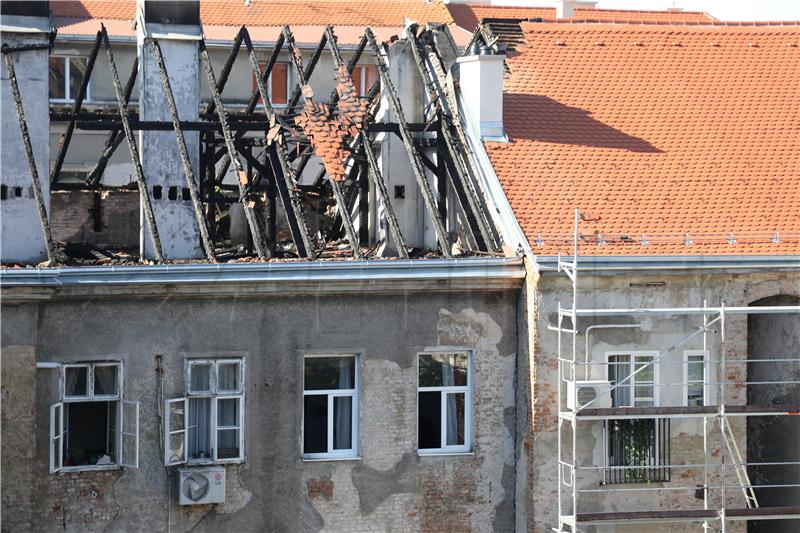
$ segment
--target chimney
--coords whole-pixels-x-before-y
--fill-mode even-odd
[[[503,104],[504,54],[493,55],[484,47],[479,49],[477,54],[458,58],[460,91],[468,119],[483,140],[506,141],[503,125]]]
[[[49,88],[49,52],[47,48],[53,29],[50,21],[48,1],[0,2],[0,41],[7,47],[27,47],[23,50],[9,53],[13,63],[43,201],[48,217],[50,208],[49,167],[50,145]],[[0,261],[34,263],[47,259],[46,243],[27,159],[8,73],[4,58],[0,60],[0,83],[0,157],[2,196],[0,200]]]
[[[137,0],[137,34],[140,93],[139,106],[140,118],[144,121],[171,121],[170,115],[152,42],[156,38],[160,45],[179,117],[181,121],[197,121],[200,102],[200,80],[198,42],[201,37],[198,0],[161,1]],[[165,259],[181,259],[200,258],[204,256],[197,222],[188,193],[186,178],[174,130],[152,131],[141,130],[139,134],[139,148],[141,161]],[[199,153],[199,131],[183,131],[195,180],[200,176]],[[152,259],[155,254],[145,218],[141,216],[140,246],[145,257]]]
[[[556,4],[556,19],[567,19],[575,17],[575,9],[595,9],[597,3],[596,1],[576,0],[559,0]]]

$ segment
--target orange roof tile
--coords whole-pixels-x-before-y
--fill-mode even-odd
[[[596,255],[735,255],[800,254],[800,26],[700,26],[522,23],[527,45],[507,59],[510,72],[505,84],[504,121],[510,143],[486,143],[490,157],[518,220],[538,255],[572,251],[566,241],[572,233],[574,208],[582,211],[581,233],[586,236],[581,253]],[[597,232],[606,244],[597,246]],[[541,234],[544,246],[534,243]],[[769,237],[778,232],[777,244]],[[683,244],[685,233],[692,245]],[[640,244],[642,234],[649,245]]]
[[[609,9],[577,8],[571,21],[622,22],[633,23],[688,23],[692,24],[707,23],[717,20],[712,16],[702,12],[678,11],[615,10]],[[483,19],[492,18],[519,19],[523,20],[540,18],[546,20],[555,20],[557,10],[553,7],[524,7],[454,4],[449,4],[448,8],[456,24],[469,31],[473,31]]]
[[[454,21],[442,0],[382,0],[356,1],[334,0],[251,0],[249,7],[241,0],[200,1],[201,20],[205,24],[263,26],[302,25],[401,26],[405,17],[421,22],[437,22],[449,24]],[[92,0],[60,0],[49,3],[54,17],[77,18],[90,18],[116,20],[135,18],[135,1],[129,0],[102,1]]]

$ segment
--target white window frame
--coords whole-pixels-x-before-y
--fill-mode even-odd
[[[57,367],[59,372],[59,391],[60,401],[50,405],[50,423],[49,460],[51,473],[115,469],[122,467],[138,468],[139,448],[139,401],[126,401],[123,397],[123,361],[92,361],[75,363],[59,363]],[[116,416],[116,426],[114,430],[116,438],[116,460],[113,464],[64,466],[63,459],[65,440],[69,434],[65,423],[64,410],[69,403],[115,402]],[[107,366],[117,366],[117,393],[112,395],[99,395],[94,393],[94,368]],[[86,380],[87,394],[80,396],[66,396],[66,372],[68,368],[86,368],[87,374]],[[123,461],[126,437],[131,440],[133,460],[129,462]],[[125,431],[125,413],[130,410],[133,421],[133,431]],[[55,448],[56,441],[58,453],[56,457]]]
[[[618,390],[626,386],[630,386],[632,405],[617,407],[635,407],[638,399],[636,394],[637,386],[646,386],[651,385],[653,389],[652,407],[656,407],[660,406],[660,367],[658,359],[659,355],[659,351],[642,351],[621,350],[617,351],[609,351],[605,352],[605,379],[610,382],[610,375],[611,357],[616,356],[630,356],[631,374],[636,371],[637,357],[647,357],[653,359],[653,381],[641,381],[637,379],[639,374],[635,375],[621,386],[616,389]]]
[[[227,357],[215,359],[186,359],[184,372],[186,396],[164,400],[164,466],[171,466],[183,464],[192,465],[222,464],[229,463],[242,463],[245,459],[244,435],[245,429],[244,421],[245,371],[245,357],[235,358]],[[189,400],[194,398],[201,399],[206,398],[210,399],[209,441],[212,453],[209,459],[189,459],[188,454],[189,414],[190,404]],[[219,458],[217,445],[218,439],[218,431],[229,429],[239,429],[239,456],[234,458]],[[217,409],[218,401],[227,399],[239,399],[238,420],[238,426],[218,426]],[[219,367],[228,364],[239,364],[238,389],[234,390],[218,390],[218,379]],[[211,390],[203,391],[192,391],[191,386],[191,367],[201,365],[211,365],[212,369],[209,382]],[[184,435],[183,455],[181,460],[170,461],[170,435],[180,433]],[[175,430],[171,429],[170,408],[171,404],[183,402],[183,429]]]
[[[702,406],[709,405],[709,388],[708,383],[709,367],[708,360],[709,352],[701,350],[685,350],[684,354],[683,377],[684,375],[683,386],[683,406],[689,406],[688,396],[690,384],[699,384],[695,381],[689,383],[689,371],[690,357],[701,357],[703,370],[701,382],[698,383],[702,385]]]
[[[70,103],[74,102],[77,95],[72,95],[70,85],[71,71],[70,59],[82,59],[86,61],[88,66],[88,57],[82,55],[56,54],[52,54],[49,59],[62,59],[65,63],[65,67],[64,71],[65,75],[64,98],[50,98],[49,101],[55,103]],[[91,80],[90,78],[83,102],[92,102]],[[49,82],[49,60],[48,62],[48,84]]]
[[[463,350],[443,349],[441,350],[428,350],[417,353],[416,359],[417,400],[419,401],[419,393],[426,392],[441,392],[440,403],[441,412],[440,417],[441,428],[440,432],[441,444],[440,448],[419,448],[419,409],[416,410],[416,430],[417,436],[416,443],[418,455],[439,455],[472,453],[472,412],[473,363],[471,350]],[[422,355],[435,355],[437,354],[448,355],[467,355],[467,386],[448,386],[420,387],[419,382],[419,362]],[[464,445],[447,445],[447,393],[465,393],[464,426]]]
[[[303,414],[301,424],[301,450],[303,459],[334,459],[357,458],[359,451],[359,416],[360,358],[358,354],[346,353],[348,354],[306,354],[303,358]],[[333,389],[305,390],[305,360],[314,358],[353,358],[354,370],[354,389]],[[305,396],[327,396],[327,452],[305,453],[304,448],[305,413]],[[334,450],[333,438],[334,430],[334,397],[351,397],[351,449]]]

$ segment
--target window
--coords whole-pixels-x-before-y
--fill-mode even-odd
[[[270,96],[270,101],[272,105],[277,107],[284,106],[288,103],[289,83],[289,63],[275,63],[270,74],[267,85],[267,91]],[[257,82],[253,75],[252,84],[252,91],[258,91]],[[259,67],[262,73],[266,66],[266,62],[260,62]],[[257,103],[261,104],[260,97]]]
[[[244,456],[243,412],[244,408],[244,359],[217,359],[213,360],[188,360],[186,364],[186,397],[167,400],[164,413],[165,427],[165,465],[241,462]]]
[[[50,472],[124,466],[138,467],[138,427],[139,403],[122,400],[122,362],[93,362],[93,363],[60,364],[60,401],[50,406]]]
[[[668,419],[618,419],[605,421],[607,468],[604,472],[604,483],[633,483],[659,481],[669,481],[669,449],[670,427]],[[658,354],[654,352],[632,352],[634,353],[608,354],[608,378],[612,385],[620,383],[611,393],[612,407],[658,407],[658,368],[656,360]]]
[[[377,67],[373,65],[357,65],[353,71],[351,77],[356,88],[359,96],[363,97],[367,95],[372,87],[379,80],[379,75]]]
[[[428,353],[420,354],[418,360],[418,448],[421,453],[457,453],[470,451],[471,421],[471,374],[470,355],[464,351],[459,353]]]
[[[65,102],[73,101],[78,96],[82,82],[87,70],[87,58],[74,56],[51,56],[49,63],[49,96],[51,100]],[[90,81],[84,100],[88,101],[91,100],[91,83]]]
[[[356,356],[316,356],[304,357],[304,405],[303,428],[303,457],[308,458],[333,458],[356,457],[358,452],[358,368]]]
[[[686,406],[705,406],[705,392],[706,370],[705,357],[703,351],[700,351],[687,351],[684,353],[685,357],[685,362]]]

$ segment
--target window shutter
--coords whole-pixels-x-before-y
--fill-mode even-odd
[[[60,471],[63,465],[63,447],[64,433],[63,408],[63,403],[60,402],[50,405],[50,444],[49,448],[50,462],[50,472],[52,473]]]
[[[379,77],[378,70],[376,66],[365,66],[365,80],[364,95],[366,96],[372,88],[374,84],[378,81]]]
[[[121,449],[120,454],[120,465],[134,468],[138,468],[139,456],[139,412],[140,402],[136,401],[122,401],[120,428],[121,437],[120,442]]]
[[[165,429],[164,434],[165,439],[164,448],[165,455],[164,460],[166,466],[181,464],[186,463],[187,447],[188,447],[187,418],[188,398],[177,398],[165,401],[164,420]]]
[[[288,103],[288,63],[275,63],[271,73],[271,103],[274,105],[284,105]]]

